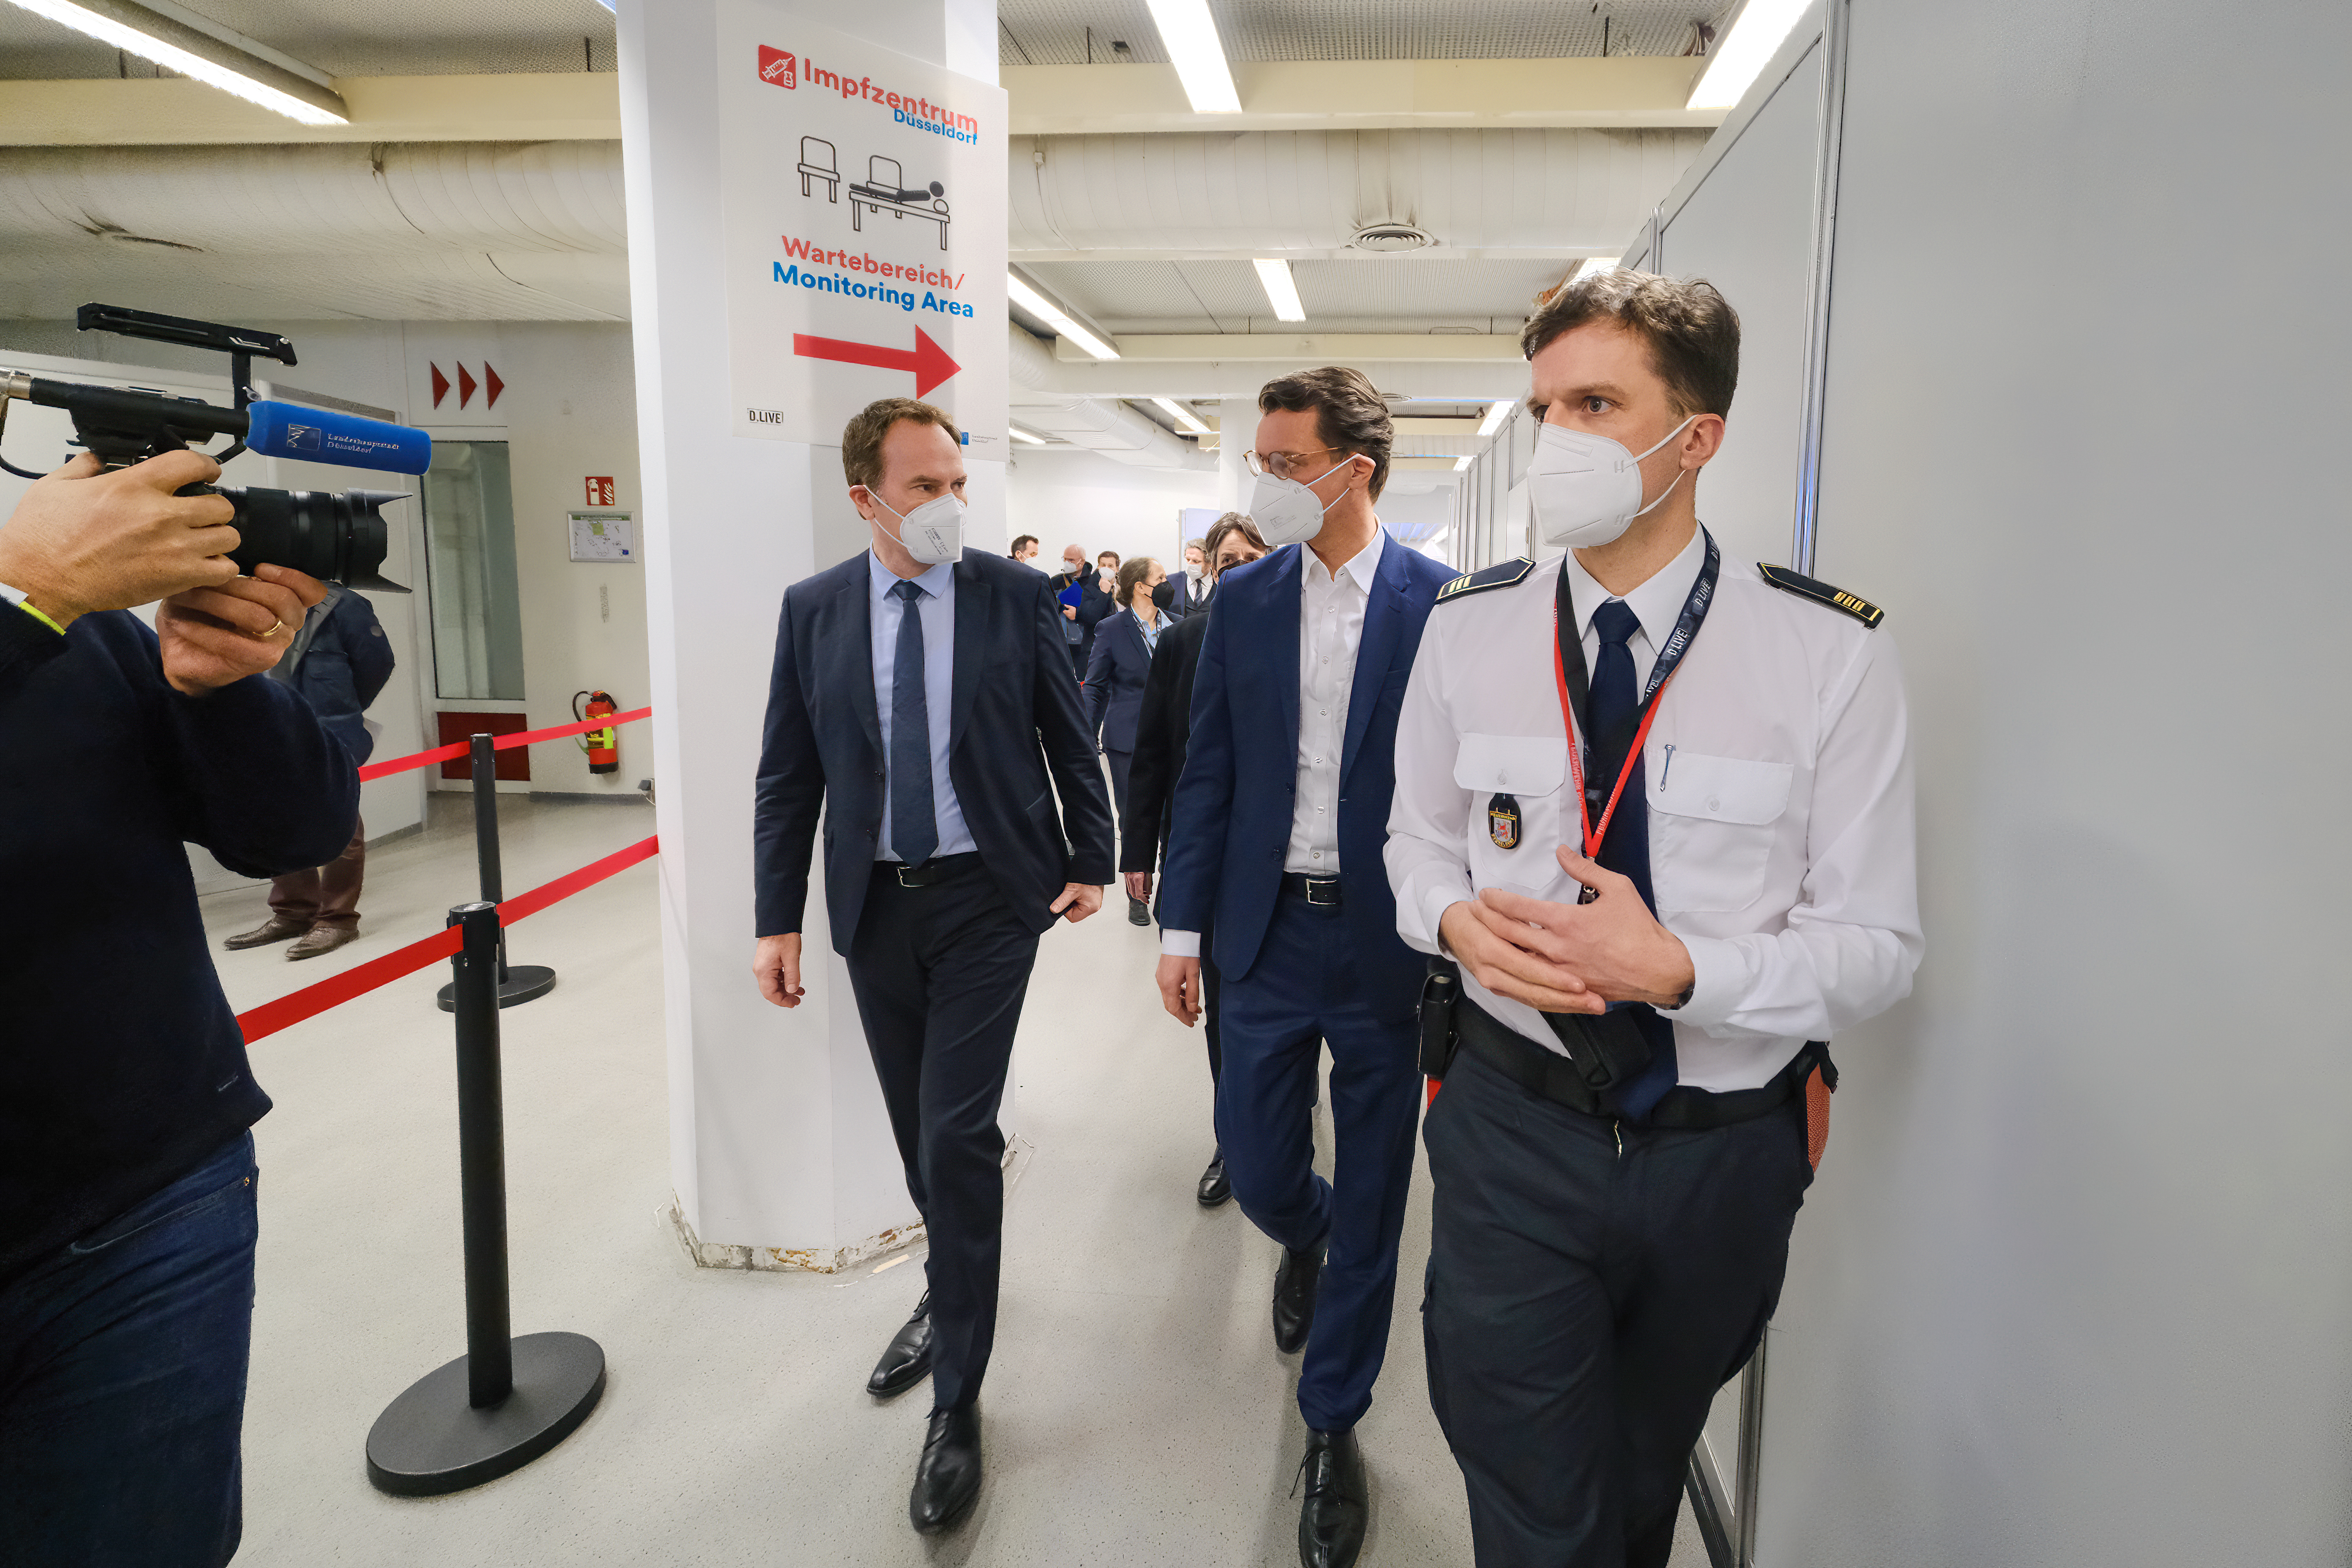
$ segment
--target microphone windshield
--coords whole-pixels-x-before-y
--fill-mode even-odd
[[[248,447],[260,455],[341,466],[422,475],[431,464],[431,437],[421,430],[344,413],[315,409],[277,401],[257,401],[249,405]]]

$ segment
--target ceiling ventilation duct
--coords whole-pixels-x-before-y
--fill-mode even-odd
[[[1350,242],[1352,248],[1380,254],[1392,254],[1428,247],[1438,243],[1434,237],[1418,227],[1406,223],[1375,223],[1360,228]]]
[[[1034,258],[1075,252],[1143,251],[1180,256],[1270,253],[1360,256],[1360,237],[1374,231],[1419,233],[1444,254],[1496,249],[1562,256],[1619,247],[1673,186],[1711,133],[1706,130],[1489,129],[1135,133],[1011,139],[1011,249]]]
[[[1008,326],[1008,356],[1013,418],[1022,426],[1129,466],[1163,469],[1208,470],[1216,468],[1215,459],[1122,403],[1050,392],[1055,361],[1037,339],[1018,326]]]

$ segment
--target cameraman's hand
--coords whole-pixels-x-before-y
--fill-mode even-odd
[[[264,563],[253,578],[235,577],[217,587],[195,588],[164,600],[158,608],[156,624],[165,677],[180,692],[192,697],[274,668],[300,630],[309,609],[324,600],[327,589],[318,580],[292,569]]]
[[[236,567],[225,557],[239,544],[231,502],[216,495],[181,497],[173,492],[189,484],[215,480],[221,470],[211,458],[185,450],[170,452],[113,473],[101,473],[99,459],[87,452],[33,484],[0,532],[0,581],[24,592],[28,603],[63,627],[85,613],[141,605],[198,585],[223,584],[236,576]]]

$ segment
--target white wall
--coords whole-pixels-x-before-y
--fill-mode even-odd
[[[1040,565],[1053,572],[1066,544],[1079,543],[1090,558],[1107,549],[1118,552],[1123,561],[1139,553],[1157,557],[1171,572],[1180,569],[1179,515],[1182,508],[1217,505],[1219,476],[1213,468],[1194,471],[1140,468],[1076,448],[1030,448],[1018,452],[1009,466],[1007,513],[1009,534],[1035,533],[1043,545]]]
[[[1907,666],[1918,770],[1927,956],[1910,1003],[1836,1045],[1846,1076],[1822,1175],[1801,1220],[1769,1373],[1760,1558],[1770,1568],[2321,1567],[2352,1557],[2352,1031],[2335,989],[2352,939],[2352,837],[2344,825],[2352,555],[2338,474],[2352,330],[2339,296],[2352,204],[2339,113],[2352,12],[2318,5],[2248,6],[2231,26],[2191,0],[1992,0],[1969,6],[1854,4],[1819,538],[1820,574],[1883,605]]]

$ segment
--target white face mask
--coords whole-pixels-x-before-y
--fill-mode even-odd
[[[1326,514],[1339,498],[1322,504],[1307,484],[1265,473],[1256,477],[1249,515],[1269,549],[1310,541],[1319,533]],[[1318,476],[1317,482],[1353,460],[1352,457]]]
[[[901,525],[895,536],[916,562],[927,565],[957,562],[962,551],[962,534],[967,504],[951,493],[943,494],[916,508],[913,512],[900,514],[869,488],[869,496],[885,510],[898,518]]]
[[[1682,473],[1654,500],[1643,506],[1639,462],[1668,443],[1696,418],[1695,414],[1638,457],[1610,437],[1549,423],[1541,426],[1527,476],[1538,535],[1546,544],[1580,550],[1608,544],[1622,536],[1637,518],[1664,502],[1678,484]]]

